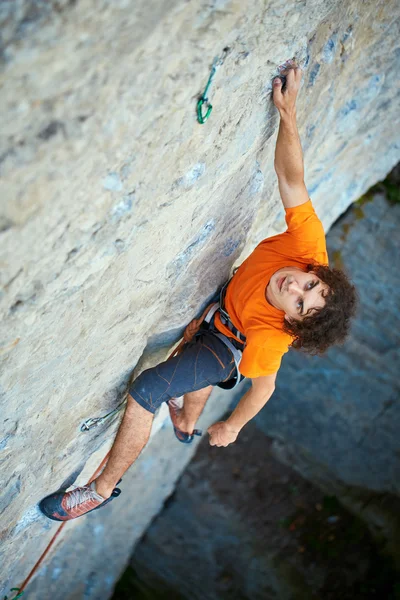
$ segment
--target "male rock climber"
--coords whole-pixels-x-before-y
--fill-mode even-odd
[[[286,212],[287,232],[263,240],[238,269],[227,287],[223,307],[228,315],[228,322],[217,310],[210,330],[199,328],[202,319],[194,320],[187,328],[185,334],[186,343],[180,354],[142,373],[130,387],[125,413],[103,472],[89,485],[49,495],[40,502],[41,511],[51,519],[65,521],[81,516],[106,504],[121,491],[116,486],[125,472],[137,458],[148,441],[155,412],[162,402],[184,395],[184,408],[171,410],[175,433],[179,440],[186,443],[192,441],[196,422],[214,386],[231,379],[236,368],[232,347],[241,351],[240,374],[251,379],[252,384],[227,420],[213,424],[208,430],[211,445],[225,447],[234,442],[242,428],[261,410],[273,393],[277,374],[282,358],[290,346],[315,354],[323,352],[332,344],[343,341],[349,329],[349,322],[355,311],[356,299],[355,289],[342,271],[329,268],[323,227],[315,213],[304,183],[303,156],[296,123],[296,100],[302,76],[300,69],[294,63],[287,73],[285,87],[279,77],[273,81],[273,101],[281,116],[275,154],[275,165],[281,198]]]

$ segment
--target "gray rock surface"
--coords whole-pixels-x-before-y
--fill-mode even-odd
[[[393,1],[378,6],[372,1],[291,3],[274,0],[266,3],[219,0],[203,3],[116,0],[112,2],[19,0],[1,3],[0,143],[1,317],[1,533],[2,593],[23,580],[50,539],[54,526],[39,516],[35,505],[42,496],[64,484],[86,481],[108,449],[117,424],[83,435],[79,429],[82,421],[117,406],[133,369],[160,358],[211,294],[260,239],[284,228],[273,165],[277,116],[270,100],[271,80],[279,64],[295,54],[306,69],[298,108],[299,126],[304,145],[308,187],[326,227],[375,181],[381,179],[399,159],[396,63],[398,56],[398,5]],[[56,551],[68,567],[71,581],[84,580],[87,550],[76,544],[81,523],[66,528]],[[204,127],[196,123],[195,100],[206,84],[212,60],[226,47],[231,48],[210,92],[215,110]],[[122,567],[123,557],[114,552],[121,535],[115,520],[102,543],[114,577]],[[142,511],[131,544],[157,511],[167,491],[154,483],[158,501]],[[67,598],[61,583],[52,597]],[[155,431],[162,425],[166,413],[159,415]],[[88,585],[87,598],[98,598]],[[86,577],[94,567],[88,563]]]

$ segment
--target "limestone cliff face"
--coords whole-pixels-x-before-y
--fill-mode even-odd
[[[1,359],[2,426],[1,433],[1,594],[22,581],[47,543],[55,526],[39,515],[35,504],[45,494],[69,483],[86,481],[108,449],[117,424],[86,434],[79,432],[82,421],[117,406],[133,368],[163,357],[188,321],[257,241],[284,228],[273,163],[277,115],[270,99],[271,82],[278,64],[295,55],[306,69],[297,111],[305,155],[307,186],[327,229],[346,207],[399,160],[396,61],[398,57],[398,4],[354,1],[266,2],[223,0],[200,3],[117,0],[111,3],[90,0],[51,2],[20,0],[1,4],[2,37],[0,170],[1,182]],[[134,542],[160,507],[192,450],[176,459],[174,438],[163,430],[164,411],[158,417],[152,442],[141,462],[126,479],[119,507],[68,526],[54,554],[61,561],[53,569],[49,561],[31,587],[31,597],[40,597],[44,588],[54,597],[105,597]],[[196,99],[205,87],[213,58],[230,48],[209,93],[215,109],[203,127],[196,122]],[[63,564],[69,566],[68,595],[60,582]],[[216,418],[225,407],[213,403],[208,418]]]

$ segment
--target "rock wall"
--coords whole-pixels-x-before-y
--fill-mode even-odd
[[[378,4],[372,1],[248,2],[221,0],[200,3],[117,0],[113,2],[16,0],[1,3],[1,134],[0,138],[1,216],[1,407],[1,593],[22,582],[56,529],[37,512],[36,504],[43,495],[64,485],[86,481],[110,446],[116,423],[83,435],[80,423],[118,405],[135,365],[138,369],[163,357],[186,323],[259,240],[283,229],[283,216],[272,164],[278,116],[270,100],[271,80],[278,64],[295,55],[306,69],[298,106],[299,127],[305,152],[307,185],[327,229],[346,207],[399,160],[396,61],[399,55],[398,6],[394,1]],[[53,556],[60,558],[53,570],[47,561],[30,588],[30,597],[43,597],[43,589],[52,589],[52,597],[104,597],[128,555],[128,549],[159,509],[189,455],[177,466],[171,435],[163,451],[165,480],[145,479],[138,465],[124,482],[124,495],[107,516],[93,516],[90,526],[79,522],[67,526]],[[210,119],[203,127],[196,122],[196,99],[206,84],[213,58],[230,48],[210,92],[214,108]],[[160,468],[158,454],[152,455],[163,437],[164,411],[156,420],[152,444],[142,457],[149,474]],[[214,399],[214,417],[224,411]],[[99,544],[93,544],[94,532],[102,532]]]

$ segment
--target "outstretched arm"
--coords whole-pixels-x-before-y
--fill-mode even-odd
[[[302,149],[296,122],[296,100],[300,85],[302,73],[301,68],[290,68],[286,75],[286,89],[282,92],[282,81],[278,78],[273,81],[273,101],[280,114],[280,122],[275,154],[275,169],[277,174],[280,194],[285,208],[291,208],[302,204],[310,200],[304,182],[304,170]]]
[[[225,447],[234,442],[242,428],[260,411],[272,395],[275,388],[276,373],[272,375],[258,377],[252,379],[252,387],[245,393],[232,413],[226,421],[217,422],[208,428],[208,432],[210,436],[210,445],[220,446]]]

